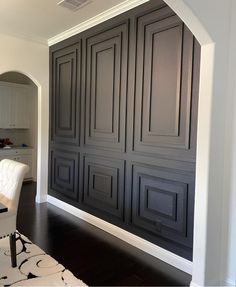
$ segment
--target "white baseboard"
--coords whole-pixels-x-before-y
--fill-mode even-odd
[[[202,286],[197,284],[192,281],[191,280],[190,287],[202,287]]]
[[[236,285],[236,284],[235,280],[231,279],[232,278],[227,278],[224,282],[224,286],[231,286],[235,287]]]
[[[41,196],[36,195],[35,202],[38,203],[42,203],[47,202],[47,195]]]
[[[159,247],[152,243],[139,237],[116,226],[98,218],[90,214],[72,206],[49,195],[47,197],[47,201],[52,204],[91,224],[111,234],[135,247],[140,249],[149,254],[177,268],[189,274],[192,274],[192,262],[164,249]]]
[[[215,285],[211,284],[208,286],[221,286],[219,287],[230,286],[235,287],[236,285],[234,280],[229,278],[228,278],[224,280],[223,279],[223,283],[219,285],[213,284]],[[191,280],[190,287],[205,287],[205,285],[203,286],[204,285],[199,285],[195,283],[192,281]]]

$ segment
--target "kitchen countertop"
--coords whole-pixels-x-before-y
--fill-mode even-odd
[[[7,151],[19,149],[33,149],[33,147],[29,146],[25,147],[19,146],[11,146],[11,148],[0,148],[0,151]]]

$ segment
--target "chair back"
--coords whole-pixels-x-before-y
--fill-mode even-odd
[[[22,183],[24,179],[25,174],[29,171],[29,167],[26,165],[12,160],[6,159],[4,159],[0,161],[0,193],[1,201],[6,205],[13,210],[17,211],[19,200],[20,192],[22,187]]]

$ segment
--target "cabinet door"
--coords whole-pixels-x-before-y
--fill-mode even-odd
[[[0,86],[0,128],[12,128],[11,123],[11,91],[10,87],[4,86]]]
[[[24,164],[28,165],[29,167],[29,172],[25,175],[25,179],[33,178],[32,177],[32,156],[30,155],[21,155],[16,157],[15,156],[15,160]]]
[[[30,118],[29,99],[30,101],[29,95],[28,88],[24,86],[16,85],[11,86],[5,85],[1,85],[0,88],[0,128],[8,129],[12,129],[17,128],[26,129],[30,127]]]
[[[0,161],[6,159],[15,160],[16,162],[16,157],[12,155],[5,155],[7,156],[1,155],[0,157]]]
[[[28,89],[24,87],[21,87],[17,88],[13,88],[12,91],[12,114],[11,112],[12,118],[12,123],[14,127],[15,128],[19,128],[23,129],[30,128],[30,117],[29,100],[30,100],[29,96]]]

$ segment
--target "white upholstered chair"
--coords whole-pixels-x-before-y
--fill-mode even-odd
[[[16,237],[15,239],[16,224],[18,205],[23,180],[26,173],[28,172],[29,168],[27,165],[14,161],[5,159],[0,162],[0,203],[4,204],[8,208],[8,212],[0,213],[0,238],[8,236],[10,237],[10,241],[11,257],[12,267],[16,267],[17,263],[16,262]]]

